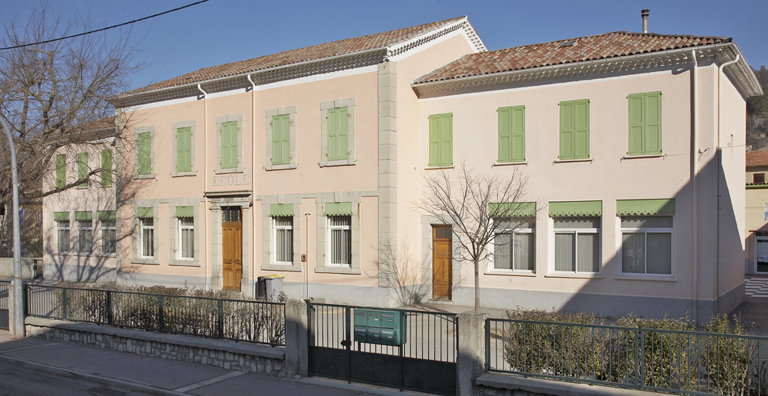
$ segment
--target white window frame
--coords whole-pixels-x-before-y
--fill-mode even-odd
[[[327,265],[330,267],[336,267],[351,268],[352,264],[352,234],[351,236],[352,228],[352,216],[348,215],[335,215],[333,216],[326,216],[327,232],[328,238],[326,246],[326,256],[328,261]],[[349,251],[349,263],[334,263],[332,258],[333,236],[333,231],[338,231],[336,230],[347,231],[347,235],[343,240],[347,241],[348,245],[345,250]],[[331,219],[335,217],[344,217],[349,219],[349,224],[340,226],[338,225],[332,225]]]
[[[155,257],[154,234],[154,218],[139,218],[139,250],[138,254],[140,258],[145,259],[151,259]],[[149,240],[152,251],[152,255],[146,255],[144,254],[145,231],[150,231],[150,235]],[[145,223],[146,220],[152,220],[152,225],[148,226]]]
[[[555,218],[552,218],[553,224],[553,234],[552,245],[554,249],[552,252],[552,258],[553,272],[559,274],[582,274],[589,275],[600,274],[602,269],[602,246],[601,227],[597,228],[556,228],[554,225]],[[598,241],[597,253],[598,271],[579,271],[579,266],[577,261],[578,257],[578,236],[581,234],[590,234],[597,235]],[[557,240],[556,236],[559,234],[569,234],[574,235],[574,241],[573,260],[574,266],[573,270],[565,271],[561,270],[557,270],[556,258],[557,246]],[[574,218],[597,218],[600,223],[602,223],[601,216],[577,216],[579,217],[570,216]],[[556,217],[560,219],[565,217]]]
[[[533,237],[532,249],[530,253],[534,256],[534,268],[530,270],[515,269],[515,261],[514,263],[515,254],[515,250],[510,250],[510,256],[512,261],[511,268],[495,268],[496,263],[495,256],[492,256],[490,266],[493,272],[499,272],[533,273],[534,273],[536,263],[535,258],[536,242],[535,233],[535,220],[530,221],[534,226],[533,228],[520,227],[509,229],[511,228],[499,228],[496,230],[494,240],[491,245],[491,250],[492,248],[495,255],[495,248],[497,241],[498,234],[511,234],[512,240],[513,241],[516,234],[531,234]],[[525,219],[515,218],[510,219],[510,221],[524,222]],[[504,219],[494,219],[494,221],[504,221]],[[512,243],[512,247],[514,248],[514,243]]]
[[[58,253],[66,253],[70,251],[71,247],[71,226],[69,220],[56,220],[57,238],[57,247]],[[61,250],[62,244],[61,231],[66,231],[67,238],[66,241],[66,246],[67,246],[66,250]],[[66,224],[66,227],[61,225]]]
[[[92,254],[93,250],[93,220],[91,219],[89,220],[76,220],[78,228],[78,253]],[[83,242],[84,238],[90,247],[86,250],[83,249]],[[87,222],[88,226],[83,226]],[[83,234],[85,231],[86,235]]]
[[[651,216],[618,216],[620,233],[619,234],[619,244],[620,248],[618,257],[619,259],[618,274],[623,277],[672,277],[674,274],[674,240],[673,236],[674,228],[674,218],[672,220],[672,227],[622,227],[621,224],[622,217],[653,217]],[[659,234],[664,233],[669,234],[671,247],[670,254],[670,274],[647,273],[647,266],[648,250],[647,233],[655,233]],[[645,238],[644,242],[645,254],[644,273],[623,272],[623,250],[624,248],[623,237],[625,233],[638,234],[644,234]],[[667,217],[672,217],[674,216],[664,216]]]
[[[178,246],[177,253],[177,260],[184,261],[194,261],[195,257],[194,256],[194,217],[176,217],[177,227]],[[185,257],[184,254],[184,230],[188,230],[192,232],[192,248],[191,246],[192,256],[190,257]],[[187,225],[183,224],[183,219],[192,219],[192,225]]]
[[[293,216],[272,216],[272,258],[271,262],[275,265],[285,265],[290,266],[294,265],[293,256],[294,251],[293,240]],[[291,245],[291,250],[289,256],[292,260],[288,261],[278,261],[278,250],[282,248],[277,245],[277,235],[279,231],[285,232],[290,230],[290,238],[285,238],[284,241],[290,241]],[[284,219],[287,218],[291,220],[290,225],[277,225],[277,219]],[[281,247],[285,249],[285,246]]]
[[[102,237],[101,240],[101,246],[102,254],[108,255],[112,254],[116,254],[117,246],[116,224],[116,220],[103,220],[100,221]],[[106,231],[113,231],[113,244],[116,250],[112,252],[104,252],[105,242],[108,239],[104,236]]]

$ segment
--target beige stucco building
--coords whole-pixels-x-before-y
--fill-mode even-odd
[[[747,231],[746,240],[745,274],[768,274],[768,185],[765,180],[765,176],[768,171],[768,151],[746,151],[746,210],[745,214]]]
[[[425,175],[456,172],[461,163],[479,174],[504,176],[518,170],[528,177],[526,202],[535,210],[518,219],[503,219],[516,226],[500,233],[480,273],[482,305],[503,308],[521,307],[618,314],[707,316],[733,307],[743,298],[744,180],[745,98],[761,92],[754,75],[735,44],[726,38],[661,35],[619,32],[488,52],[465,17],[340,41],[204,69],[120,95],[119,124],[124,128],[118,174],[133,185],[132,196],[116,204],[118,245],[114,257],[114,280],[126,284],[150,284],[238,290],[253,296],[257,277],[281,274],[287,295],[366,305],[394,306],[399,302],[389,258],[397,256],[397,273],[410,274],[402,284],[416,283],[424,298],[451,304],[472,304],[472,267],[454,257],[434,266],[434,246],[457,246],[455,233],[417,210]],[[53,212],[79,213],[84,202],[71,196],[70,207],[49,209],[46,231],[54,232]]]

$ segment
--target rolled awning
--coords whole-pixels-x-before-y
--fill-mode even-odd
[[[292,217],[294,213],[293,208],[293,204],[270,204],[270,216],[275,217]]]
[[[352,205],[349,201],[344,203],[325,203],[325,216],[333,216],[352,215]]]
[[[489,203],[489,215],[493,217],[534,217],[536,214],[536,202],[510,202],[508,203]]]
[[[141,207],[137,208],[137,218],[153,218],[153,208],[151,207]]]
[[[549,202],[549,217],[573,217],[596,216],[602,216],[602,201],[566,201],[564,202]]]
[[[627,200],[617,200],[617,209],[616,211],[618,216],[655,216],[674,215],[675,211],[675,202],[674,197],[670,199],[649,199]]]

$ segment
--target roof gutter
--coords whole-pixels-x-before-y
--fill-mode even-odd
[[[228,76],[221,77],[169,87],[160,88],[148,91],[143,91],[114,98],[118,101],[134,97],[187,88],[197,86],[199,90],[201,84],[207,84],[220,81],[235,79],[246,76],[249,77],[253,75],[289,68],[301,66],[321,62],[325,62],[343,58],[356,56],[378,51],[387,51],[389,47],[379,47],[375,48],[346,54],[338,55],[284,65],[246,72]]]
[[[523,74],[531,74],[554,70],[576,67],[582,68],[586,66],[629,60],[642,60],[667,55],[687,55],[693,49],[689,48],[680,48],[682,49],[667,50],[648,53],[621,56],[560,64],[529,68],[490,74],[462,77],[446,80],[433,81],[421,83],[411,82],[412,88],[418,91],[422,88],[458,83],[471,82],[478,80],[500,78]],[[738,57],[741,52],[734,42],[720,44],[713,44],[696,47],[695,51],[712,50],[722,47],[730,47]],[[750,87],[756,92],[762,92],[761,88],[753,76]],[[745,63],[743,55],[741,57],[743,63]]]

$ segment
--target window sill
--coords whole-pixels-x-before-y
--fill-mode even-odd
[[[350,159],[346,160],[342,160],[324,161],[318,163],[318,164],[321,168],[324,167],[345,166],[352,166],[356,164],[356,160],[354,159]]]
[[[483,273],[487,275],[495,276],[497,275],[504,276],[514,276],[531,277],[535,277],[538,275],[532,271],[512,270],[490,270]]]
[[[495,162],[491,165],[494,167],[501,166],[510,166],[523,165],[527,165],[528,163],[528,161],[527,161],[523,160],[525,161],[507,162]]]
[[[593,162],[593,158],[589,157],[591,158],[570,159],[557,159],[553,162],[556,163],[572,163],[585,162],[589,162],[589,163]]]
[[[358,268],[342,267],[335,267],[327,266],[325,267],[316,267],[315,270],[316,273],[330,273],[341,274],[360,275],[362,271]]]
[[[159,265],[159,261],[155,259],[147,259],[133,258],[131,262],[132,264],[147,265]]]
[[[649,281],[672,282],[677,282],[676,276],[668,275],[661,275],[639,274],[619,274],[614,277],[614,279],[619,280],[642,281]]]
[[[559,272],[556,272],[545,275],[545,278],[563,278],[584,279],[603,279],[603,273],[577,273]]]
[[[440,170],[451,169],[455,169],[455,166],[453,165],[447,165],[445,166],[429,166],[424,169],[427,170]]]
[[[239,173],[243,173],[243,169],[241,168],[234,168],[232,169],[217,169],[213,172],[216,174],[224,174]]]
[[[297,272],[301,272],[302,270],[301,266],[291,265],[269,264],[261,265],[261,269],[267,271],[276,271]]]
[[[171,176],[175,178],[178,177],[188,177],[197,176],[197,171],[192,171],[188,172],[184,172],[176,173],[172,173]]]
[[[621,158],[622,160],[635,159],[659,158],[665,158],[667,154],[649,154],[645,155],[626,155]]]
[[[192,260],[170,260],[168,264],[171,266],[178,266],[195,267],[199,267],[201,266],[200,262],[199,262]]]
[[[138,179],[155,179],[155,175],[153,174],[149,174],[147,175],[137,175],[133,178]]]
[[[269,165],[265,167],[265,170],[269,172],[269,171],[288,170],[296,169],[298,165],[296,164],[282,164],[278,165]]]

